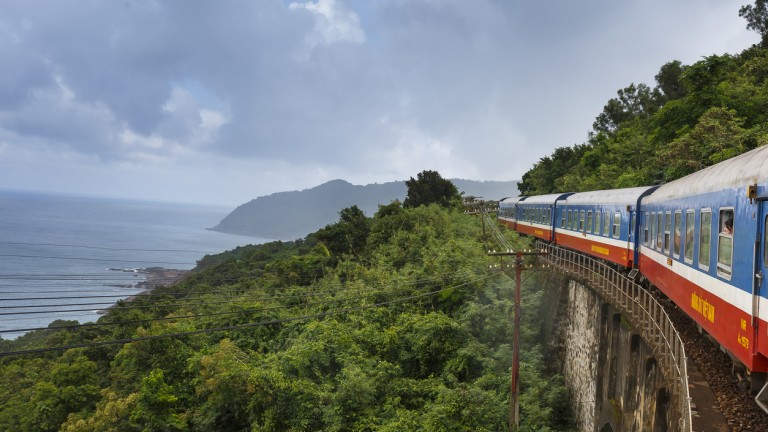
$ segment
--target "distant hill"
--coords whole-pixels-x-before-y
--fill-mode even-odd
[[[388,204],[396,199],[403,201],[407,192],[405,181],[391,182],[381,184],[355,185],[343,180],[333,180],[313,188],[300,191],[281,192],[259,197],[239,206],[228,215],[217,225],[211,229],[215,231],[273,239],[290,240],[300,238],[338,220],[340,209],[356,205],[371,217],[377,210],[379,205]],[[517,181],[480,181],[452,179],[458,190],[466,196],[480,196],[489,200],[498,200],[505,197],[517,195]]]

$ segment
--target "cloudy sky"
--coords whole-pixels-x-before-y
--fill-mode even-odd
[[[594,119],[617,90],[633,83],[654,84],[654,76],[665,62],[677,59],[688,65],[707,55],[739,52],[758,41],[758,34],[748,31],[737,9],[748,0],[534,0],[241,0],[203,1],[1,0],[0,9],[0,188],[216,204],[232,206],[278,191],[306,189],[337,177],[359,184],[407,179],[426,169],[438,170],[444,177],[483,180],[515,180],[554,148],[584,142]]]

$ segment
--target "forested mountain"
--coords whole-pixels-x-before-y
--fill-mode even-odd
[[[18,340],[0,342],[0,430],[27,431],[338,431],[507,430],[512,331],[513,283],[503,272],[489,270],[479,220],[464,214],[461,208],[424,205],[408,208],[392,202],[370,219],[355,207],[342,210],[340,220],[301,240],[242,247],[221,255],[205,257],[191,275],[177,284],[117,305],[94,325],[58,321],[45,330],[31,332]],[[572,430],[566,392],[561,378],[548,372],[540,331],[545,316],[543,287],[528,282],[523,293],[524,309],[521,410],[524,430]],[[507,232],[511,242],[518,242],[514,234]]]
[[[544,157],[523,175],[519,190],[524,195],[594,190],[660,184],[676,179],[759,146],[768,144],[768,50],[763,33],[763,43],[749,48],[737,55],[711,55],[691,65],[685,65],[673,60],[660,68],[653,88],[645,84],[631,84],[617,92],[617,98],[610,99],[596,119],[587,142],[557,149],[549,156]],[[756,5],[742,8],[741,15],[747,18],[750,28],[764,33],[768,28],[768,15],[765,1],[759,0]]]
[[[333,180],[313,188],[300,191],[282,192],[260,197],[239,206],[222,220],[213,230],[235,234],[248,235],[264,238],[290,240],[299,238],[336,220],[340,209],[355,205],[370,217],[375,213],[379,205],[385,205],[395,200],[404,201],[406,194],[406,181],[382,183],[382,184],[354,185],[343,180]],[[517,194],[517,181],[480,181],[453,179],[452,183],[467,196],[481,196],[492,201]]]

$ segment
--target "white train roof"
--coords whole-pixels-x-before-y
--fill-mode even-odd
[[[556,194],[552,194],[532,196],[526,198],[522,203],[526,205],[529,204],[547,204],[551,205],[555,203],[555,201],[571,194],[572,193],[558,193]]]
[[[639,197],[644,193],[655,186],[644,186],[638,187],[619,189],[593,191],[576,193],[566,198],[565,205],[587,205],[591,204],[598,205],[602,204],[621,205],[636,205]]]
[[[643,200],[644,203],[650,203],[690,196],[695,196],[711,192],[748,186],[747,185],[764,183],[768,178],[768,145],[750,151],[661,186],[652,194]]]
[[[499,204],[513,205],[520,201],[524,200],[528,197],[522,196],[523,197],[517,196],[515,197],[511,197],[505,198],[500,201],[499,200]]]

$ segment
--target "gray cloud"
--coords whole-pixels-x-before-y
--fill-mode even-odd
[[[222,164],[231,159],[277,163],[306,173],[301,184],[343,176],[363,182],[402,179],[422,169],[447,170],[445,175],[513,180],[553,148],[582,142],[605,101],[631,82],[651,82],[663,63],[676,59],[690,63],[705,55],[743,49],[758,38],[748,33],[737,14],[741,1],[646,1],[526,2],[491,0],[384,0],[254,1],[230,2],[135,0],[120,2],[6,1],[0,21],[0,60],[6,67],[0,77],[0,148],[13,157],[13,149],[43,145],[49,151],[71,152],[107,163],[172,163],[209,155]]]

